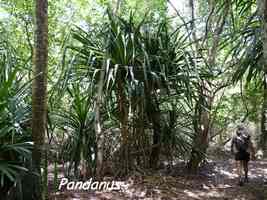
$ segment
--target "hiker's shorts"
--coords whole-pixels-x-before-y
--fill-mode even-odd
[[[250,159],[250,153],[249,153],[245,151],[240,151],[236,153],[235,156],[235,160],[238,161],[244,161],[242,160],[246,161],[249,161]]]

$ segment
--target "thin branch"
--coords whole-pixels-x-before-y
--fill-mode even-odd
[[[240,85],[240,92],[241,98],[243,102],[244,106],[246,110],[246,113],[241,121],[241,122],[245,122],[245,121],[249,115],[249,111],[248,106],[243,94],[243,87],[242,80],[241,78]]]

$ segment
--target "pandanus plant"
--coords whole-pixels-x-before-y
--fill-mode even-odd
[[[83,163],[83,167],[93,169],[95,168],[95,159],[94,157],[96,149],[95,144],[95,135],[93,127],[93,123],[94,115],[92,111],[92,101],[91,97],[88,92],[88,90],[84,90],[81,86],[77,84],[73,84],[67,88],[68,93],[70,101],[69,107],[63,107],[59,110],[53,114],[53,118],[56,122],[57,127],[65,132],[66,136],[66,140],[62,146],[63,148],[61,154],[64,161],[69,161],[68,172],[70,176],[73,169],[75,177],[79,178],[79,165]]]
[[[134,21],[133,14],[127,19],[116,16],[108,12],[108,22],[102,25],[101,32],[98,27],[95,31],[93,26],[88,25],[90,32],[77,27],[73,32],[73,38],[79,43],[70,47],[75,57],[71,61],[68,77],[72,77],[71,72],[79,72],[79,74],[91,81],[91,85],[94,90],[99,85],[99,81],[102,73],[103,83],[103,93],[101,94],[107,104],[101,104],[101,108],[108,112],[111,120],[115,121],[115,125],[120,127],[119,154],[117,154],[120,173],[124,174],[134,167],[134,156],[140,157],[141,154],[143,158],[143,162],[136,158],[145,165],[150,157],[158,157],[160,151],[158,148],[162,142],[168,142],[167,137],[162,137],[163,131],[165,124],[163,114],[165,112],[172,111],[176,113],[171,125],[170,126],[172,138],[181,142],[175,143],[182,148],[174,147],[181,150],[181,154],[190,147],[190,137],[188,134],[191,124],[185,123],[186,127],[176,125],[178,117],[178,110],[182,111],[185,104],[180,103],[187,100],[191,93],[190,76],[190,54],[186,50],[187,37],[178,30],[169,31],[168,22],[159,23],[158,25],[153,26],[144,20],[138,23]],[[150,159],[150,166],[157,162],[157,159]],[[160,98],[160,93],[166,93],[165,98]],[[154,139],[148,134],[152,130]],[[95,96],[100,95],[94,92]],[[147,28],[151,25],[151,29]],[[179,113],[186,113],[186,111]]]
[[[28,166],[31,156],[32,145],[30,135],[28,131],[30,118],[30,109],[27,97],[30,92],[30,86],[23,78],[23,71],[20,71],[18,59],[16,52],[12,49],[7,40],[1,37],[0,40],[0,191],[3,198],[16,181],[19,186],[19,177],[27,171],[26,165]]]

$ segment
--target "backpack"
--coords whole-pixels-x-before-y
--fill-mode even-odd
[[[249,135],[245,136],[247,135],[242,135],[235,137],[233,143],[234,141],[234,144],[237,150],[237,151],[241,152],[239,151],[247,151],[249,147],[249,141],[250,137]]]

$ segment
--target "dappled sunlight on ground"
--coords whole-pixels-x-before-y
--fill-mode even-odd
[[[53,200],[84,200],[109,200],[107,199],[116,200],[179,200],[267,200],[267,187],[264,183],[267,176],[267,161],[250,161],[250,182],[241,187],[237,185],[237,178],[234,160],[226,160],[224,161],[208,162],[201,170],[198,176],[193,176],[185,173],[183,165],[176,165],[171,173],[171,176],[160,171],[152,176],[143,176],[133,175],[123,183],[123,188],[119,191],[94,192],[90,191],[58,191],[55,193],[51,193],[50,199]]]

